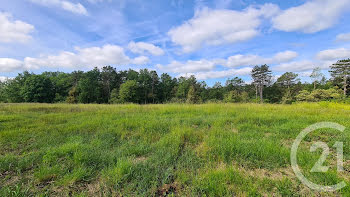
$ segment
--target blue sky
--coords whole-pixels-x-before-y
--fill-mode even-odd
[[[321,67],[327,74],[327,68],[337,60],[350,57],[350,0],[293,0],[285,1],[219,0],[215,1],[201,0],[39,0],[0,0],[0,79],[16,76],[19,71],[27,70],[37,73],[45,71],[59,71],[70,72],[74,70],[89,70],[95,66],[111,65],[120,70],[145,68],[170,73],[173,77],[194,75],[200,80],[205,80],[210,86],[216,81],[224,82],[228,78],[238,76],[249,82],[249,74],[253,65],[268,63],[276,77],[287,71],[297,72],[302,80],[308,80],[308,76],[314,67]]]

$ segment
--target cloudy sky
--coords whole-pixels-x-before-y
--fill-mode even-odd
[[[59,71],[70,72],[74,70],[89,70],[96,66],[112,65],[119,70],[146,68],[169,73],[174,77],[194,74],[199,80],[205,80],[211,86],[215,80],[224,82],[227,78],[238,76],[248,81],[252,66],[259,64],[268,64],[276,76],[288,71],[297,72],[305,81],[314,67],[321,67],[327,74],[327,68],[338,59],[350,58],[350,0],[290,0],[286,1],[274,0],[265,1],[239,0],[94,0],[0,0],[0,78],[16,76],[18,72],[28,70],[38,74],[44,71]]]

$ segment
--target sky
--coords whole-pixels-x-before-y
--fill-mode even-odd
[[[36,73],[47,71],[55,71],[70,72],[76,70],[88,71],[95,67],[110,65],[119,70],[133,69],[137,70],[145,68],[162,73],[168,73],[174,77],[195,75],[198,80],[206,81],[208,85],[212,85],[217,81],[224,83],[227,78],[240,77],[247,82],[251,81],[250,72],[255,65],[268,64],[276,77],[286,72],[296,72],[303,81],[308,81],[312,70],[319,66],[328,77],[327,68],[338,60],[350,58],[350,0],[290,0],[286,1],[274,0],[212,0],[45,0],[0,0],[0,80],[13,77],[25,70]]]

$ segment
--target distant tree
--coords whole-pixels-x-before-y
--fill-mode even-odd
[[[78,85],[79,96],[78,98],[79,102],[84,103],[100,103],[104,101],[101,97],[101,87],[100,83],[101,79],[100,71],[98,68],[94,68],[94,69],[85,73],[84,74]]]
[[[25,82],[32,74],[27,71],[22,72],[24,73],[19,73],[14,79],[8,80],[6,81],[4,91],[5,95],[4,95],[6,102],[15,103],[25,102],[24,93],[23,88],[25,84]]]
[[[209,88],[209,99],[214,100],[223,100],[224,94],[224,89],[221,84],[220,82],[216,82],[212,88]]]
[[[158,99],[158,94],[160,81],[159,77],[156,71],[151,71],[150,73],[152,81],[151,84],[151,94],[148,96],[152,99],[152,103],[155,103],[156,99],[157,97]]]
[[[330,71],[331,75],[334,79],[339,78],[340,78],[344,81],[342,83],[343,87],[343,91],[345,98],[347,95],[347,87],[349,84],[348,79],[350,75],[350,59],[346,59],[348,60],[340,60],[336,62],[336,63],[331,66],[331,70]]]
[[[151,73],[147,70],[149,69],[141,69],[138,76],[138,81],[140,88],[140,99],[144,101],[143,102],[144,104],[148,103],[150,94],[151,93],[152,85],[152,78]]]
[[[171,76],[166,73],[164,73],[161,75],[160,84],[160,90],[161,94],[160,95],[162,102],[166,102],[171,100],[174,96],[174,89],[177,83],[177,81],[175,77],[174,80]]]
[[[126,72],[126,80],[125,78],[124,82],[127,80],[133,80],[137,81],[139,76],[139,73],[137,71],[130,69]]]
[[[108,103],[108,101],[110,97],[111,92],[114,87],[117,87],[117,77],[118,77],[116,69],[110,66],[106,66],[102,68],[101,72],[101,76],[102,94],[102,99],[104,103]]]
[[[296,97],[298,101],[316,102],[323,101],[331,100],[336,99],[340,99],[341,97],[342,91],[338,89],[334,88],[330,88],[332,89],[325,89],[327,90],[321,89],[317,89],[310,92],[306,90],[303,90],[299,92],[299,93]]]
[[[116,88],[112,90],[110,96],[109,103],[112,104],[120,103],[119,97],[119,93],[117,88]]]
[[[129,80],[127,81],[121,85],[119,92],[119,101],[122,103],[126,103],[131,102],[138,103],[137,92],[139,88],[137,82],[134,80]]]
[[[287,72],[282,75],[282,76],[278,78],[276,83],[282,86],[286,90],[282,99],[282,102],[285,103],[290,103],[292,102],[292,98],[293,96],[291,91],[291,87],[295,85],[299,80],[298,78],[297,80],[298,74],[290,72]]]
[[[55,95],[53,85],[49,77],[47,77],[43,75],[31,75],[25,80],[24,84],[23,89],[22,89],[25,102],[30,102],[47,103],[51,103],[54,101]]]
[[[0,81],[0,102],[5,102],[6,101],[5,96],[5,82]]]
[[[241,91],[243,87],[245,84],[244,80],[238,77],[236,77],[232,79],[228,79],[225,84],[227,92],[228,91],[237,90],[237,91]]]
[[[68,96],[68,94],[70,90],[72,87],[72,75],[67,73],[61,72],[45,72],[41,74],[44,75],[46,77],[50,78],[51,81],[53,86],[53,89],[55,96],[54,102],[64,102]]]
[[[260,102],[263,103],[263,92],[264,86],[268,85],[270,83],[272,76],[270,69],[269,71],[269,66],[265,65],[259,66],[255,66],[251,72],[251,75],[253,79],[253,83],[256,85],[257,91],[260,95]]]
[[[66,100],[67,103],[73,104],[78,103],[78,92],[77,87],[74,86],[69,92],[69,94]]]
[[[315,69],[314,67],[312,74],[310,76],[312,79],[314,86],[314,91],[316,88],[317,83],[321,83],[322,81],[322,79],[323,81],[325,77],[324,75],[321,71],[321,68],[320,67],[316,67]]]
[[[187,98],[186,102],[191,104],[195,104],[200,102],[200,97],[198,93],[198,91],[197,91],[195,86],[191,85],[188,92],[187,97]]]
[[[192,75],[192,76],[188,78],[182,77],[179,78],[177,90],[176,95],[177,98],[184,101],[186,100],[188,93],[189,90],[191,86],[195,86],[193,87],[198,90],[199,83],[198,85],[196,78]]]

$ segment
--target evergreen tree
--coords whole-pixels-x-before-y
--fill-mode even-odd
[[[100,103],[104,100],[101,97],[102,93],[101,95],[100,75],[100,71],[98,68],[94,68],[94,69],[85,73],[82,78],[79,82],[78,86],[79,96],[78,98],[79,102],[84,103]]]
[[[269,71],[269,66],[265,65],[259,66],[255,66],[251,72],[251,75],[253,79],[253,82],[256,86],[256,91],[259,92],[260,98],[260,102],[263,103],[263,90],[264,86],[266,86],[270,83],[272,76],[270,69]]]
[[[349,84],[348,79],[350,75],[350,59],[346,59],[348,60],[340,60],[336,62],[336,63],[331,66],[331,70],[330,71],[331,75],[334,79],[338,78],[342,79],[343,90],[344,96],[347,96],[347,87]]]

